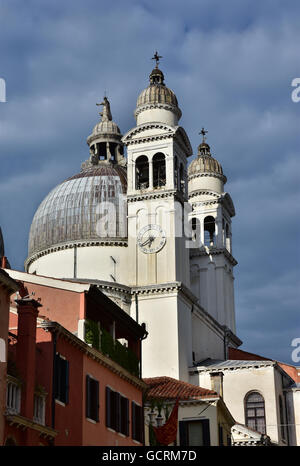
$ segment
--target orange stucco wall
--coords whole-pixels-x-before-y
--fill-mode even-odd
[[[57,351],[65,357],[69,362],[69,403],[65,406],[55,403],[55,428],[59,433],[55,440],[55,445],[81,445],[88,446],[107,445],[111,446],[118,445],[122,446],[129,445],[138,445],[131,439],[131,409],[130,411],[130,433],[128,438],[107,428],[105,424],[105,389],[107,385],[109,386],[128,398],[130,402],[134,401],[142,406],[142,391],[107,368],[103,366],[60,337],[57,343]],[[86,376],[87,374],[92,376],[99,381],[100,397],[99,422],[94,423],[86,419]]]
[[[78,320],[84,318],[84,305],[85,307],[84,293],[75,292],[32,283],[24,282],[25,287],[28,289],[29,294],[35,292],[34,299],[38,300],[40,297],[42,306],[39,311],[39,317],[45,317],[50,320],[59,322],[64,327],[73,332],[77,332],[78,328]],[[17,325],[17,319],[11,315],[10,320],[10,328],[13,330]],[[14,300],[15,296],[12,296],[11,302],[11,306],[15,308]]]

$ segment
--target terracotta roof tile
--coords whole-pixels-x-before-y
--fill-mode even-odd
[[[213,397],[220,397],[217,393],[211,390],[203,388],[181,381],[168,377],[163,377],[145,378],[144,381],[150,388],[147,394],[147,398],[154,398],[175,399],[178,397],[182,400],[193,399],[197,399]]]

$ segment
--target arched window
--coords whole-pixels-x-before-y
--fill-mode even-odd
[[[229,226],[226,222],[226,228],[225,233],[226,237],[226,241],[225,246],[226,244],[226,249],[230,252],[231,252],[230,241],[230,233]]]
[[[153,164],[153,187],[155,188],[163,186],[165,186],[166,182],[166,170],[165,155],[162,153],[158,153],[153,156],[152,162]]]
[[[182,175],[184,174],[183,171],[183,164],[180,164],[179,182],[179,190],[183,192],[184,192],[185,188],[184,176]]]
[[[200,237],[200,220],[194,217],[191,219],[192,233],[192,239],[193,241],[197,241]]]
[[[178,189],[178,161],[176,156],[175,155],[174,164],[174,183],[175,189]]]
[[[149,167],[148,158],[145,156],[139,156],[136,160],[136,189],[145,189],[149,187]]]
[[[246,425],[251,428],[261,433],[266,434],[265,409],[265,404],[264,399],[260,393],[256,392],[252,392],[245,396],[245,413]]]
[[[207,216],[204,220],[204,244],[207,246],[214,246],[215,244],[215,221],[214,217],[210,216]]]
[[[11,437],[7,437],[6,441],[5,442],[4,446],[16,446],[17,444],[15,440]]]

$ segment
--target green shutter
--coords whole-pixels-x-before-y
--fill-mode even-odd
[[[188,422],[186,421],[179,421],[179,426],[180,442],[180,446],[188,446]]]
[[[69,402],[69,361],[65,360],[64,359],[65,365],[64,363],[65,373],[65,395],[64,393],[65,403],[68,404]]]
[[[131,420],[132,426],[132,438],[135,439],[136,439],[136,405],[133,401],[132,404],[132,422]]]
[[[203,429],[203,445],[206,446],[210,446],[210,431],[209,420],[207,419],[203,420],[202,419]]]
[[[86,379],[86,416],[87,418],[91,418],[91,407],[90,390],[90,378],[87,374]]]
[[[106,425],[107,427],[111,427],[111,389],[108,387],[106,387]]]

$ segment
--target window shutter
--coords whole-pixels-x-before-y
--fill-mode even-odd
[[[202,421],[203,425],[203,445],[206,446],[210,446],[210,432],[209,421],[210,420],[206,419]]]
[[[121,432],[121,396],[119,393],[115,392],[115,429],[117,432]]]
[[[125,399],[125,432],[124,432],[126,436],[129,436],[129,400],[127,399]]]
[[[54,372],[54,378],[55,378],[53,390],[54,390],[54,396],[57,400],[59,396],[59,383],[60,365],[60,359],[58,355],[58,354],[55,355]]]
[[[132,434],[132,438],[135,439],[136,439],[136,405],[133,401],[132,404]]]
[[[99,383],[100,382],[96,381],[96,419],[95,419],[98,423],[99,421],[99,411],[100,407],[99,398]]]
[[[179,421],[179,430],[180,442],[180,446],[188,446],[188,423],[185,421]]]
[[[69,400],[69,361],[65,360],[64,363],[65,361],[64,367],[65,365],[65,403],[68,404]]]
[[[111,427],[111,389],[108,387],[106,387],[106,425],[107,427]]]
[[[141,442],[143,442],[143,435],[144,431],[143,420],[143,408],[139,406],[137,407],[138,411],[138,415],[137,432],[137,440]]]
[[[91,417],[91,407],[90,390],[90,378],[87,374],[86,379],[86,417],[89,418]]]

